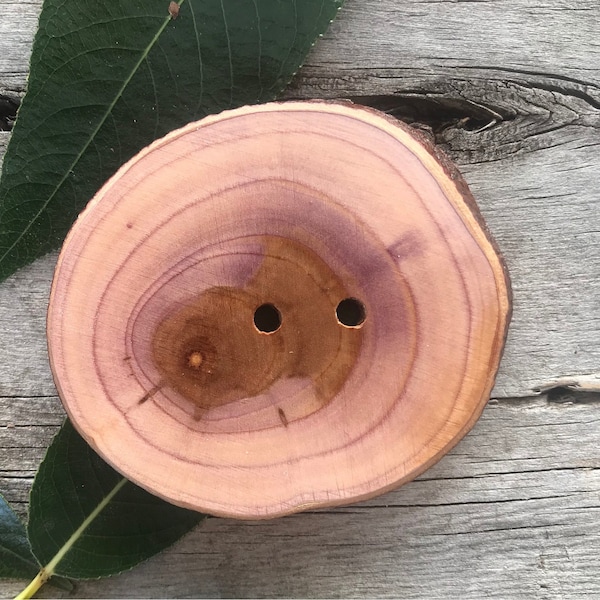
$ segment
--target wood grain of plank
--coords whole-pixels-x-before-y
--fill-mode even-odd
[[[399,490],[360,505],[262,522],[247,523],[213,518],[186,537],[172,549],[127,574],[102,581],[77,583],[74,597],[364,597],[376,596],[414,598],[566,598],[593,597],[600,594],[600,585],[595,575],[600,564],[600,450],[596,442],[599,421],[598,400],[571,404],[551,402],[543,397],[492,402],[468,437],[429,472]],[[31,408],[27,414],[14,402],[1,400],[2,414],[11,413],[14,443],[29,460],[14,463],[19,472],[0,471],[0,481],[10,500],[23,507],[33,472],[28,466],[41,456],[49,434],[58,424],[52,421],[58,411],[58,399],[22,399]],[[18,591],[19,582],[9,582],[2,586],[3,595]],[[58,591],[47,589],[44,596],[56,595]]]
[[[600,221],[600,205],[594,193],[596,166],[600,157],[600,70],[594,67],[599,50],[590,31],[591,23],[600,20],[599,9],[590,2],[571,7],[565,3],[540,5],[530,0],[513,0],[503,3],[503,17],[499,21],[492,2],[408,2],[400,6],[392,1],[349,1],[327,35],[317,46],[287,95],[295,97],[350,97],[379,106],[403,119],[428,123],[434,127],[436,141],[458,162],[508,262],[515,294],[515,309],[507,347],[494,392],[495,397],[527,396],[558,378],[598,373],[600,361],[600,279],[593,268],[600,260],[600,234],[594,224]],[[25,3],[17,12],[28,16],[15,23],[14,3],[3,4],[5,32],[17,47],[24,39],[30,40],[40,2]],[[26,52],[11,57],[12,73],[21,74],[21,83],[10,89],[23,90],[27,67]],[[491,23],[485,36],[476,23]],[[0,79],[0,91],[9,85]],[[9,68],[0,63],[0,74]],[[16,27],[6,27],[7,19]]]

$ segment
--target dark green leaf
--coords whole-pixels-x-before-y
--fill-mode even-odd
[[[174,506],[152,495],[124,479],[93,452],[67,420],[52,443],[37,473],[31,493],[28,532],[33,552],[47,572],[73,578],[93,578],[117,573],[132,567],[166,548],[199,523],[206,516]]]
[[[37,574],[40,568],[31,550],[27,537],[25,527],[4,498],[0,494],[0,578],[18,578],[31,579]]]
[[[168,13],[169,0],[45,0],[33,49],[28,90],[21,106],[5,158],[0,183],[0,281],[20,267],[59,245],[75,217],[99,187],[125,161],[152,140],[188,122],[224,109],[274,99],[294,74],[317,37],[325,30],[344,0],[182,0],[178,19],[170,20]]]

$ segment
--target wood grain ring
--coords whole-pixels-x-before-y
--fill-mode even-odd
[[[66,239],[56,269],[48,315],[49,354],[56,385],[70,419],[93,448],[131,480],[173,503],[218,515],[242,518],[263,518],[369,498],[414,478],[448,451],[473,426],[489,396],[501,356],[510,314],[510,294],[506,271],[464,181],[446,159],[410,128],[376,111],[344,103],[292,102],[237,109],[190,124],[151,145],[121,168],[88,205]]]

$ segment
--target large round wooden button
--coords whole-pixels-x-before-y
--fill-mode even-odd
[[[58,262],[47,319],[51,364],[60,396],[73,423],[95,450],[129,479],[173,503],[219,515],[246,518],[262,518],[368,498],[410,480],[446,453],[475,423],[491,391],[503,347],[511,307],[506,272],[464,182],[453,167],[410,128],[376,111],[344,103],[294,102],[237,109],[193,123],[152,144],[120,169],[87,206],[68,236]]]

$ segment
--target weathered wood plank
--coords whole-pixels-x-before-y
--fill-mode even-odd
[[[37,26],[37,21],[42,2],[38,0],[3,0],[0,4],[0,46],[2,50],[0,54],[0,92],[11,91],[20,91],[24,90],[33,37]]]
[[[600,51],[597,40],[598,6],[595,0],[547,0],[541,3],[534,0],[504,0],[501,5],[489,0],[405,0],[399,4],[396,0],[347,0],[341,14],[307,62],[308,67],[331,79],[337,74],[336,85],[343,95],[348,95],[348,86],[365,75],[372,75],[378,71],[412,79],[419,70],[433,78],[456,68],[489,69],[497,68],[509,73],[513,71],[581,80],[584,85],[598,84],[597,56]],[[0,34],[3,50],[0,56],[0,88],[8,87],[6,77],[14,77],[15,90],[23,90],[33,36],[43,0],[3,0],[0,6]],[[331,85],[325,85],[321,92],[331,92]]]
[[[6,146],[10,137],[9,133],[4,131],[0,131],[0,165],[1,167],[3,157],[6,149]]]
[[[600,22],[600,9],[591,2],[540,5],[532,0],[511,0],[502,4],[502,18],[498,18],[498,6],[489,2],[396,2],[392,0],[350,0],[329,33],[318,45],[288,95],[298,96],[354,97],[382,107],[403,118],[432,124],[438,141],[460,165],[507,260],[514,286],[515,310],[506,351],[494,395],[505,397],[528,395],[559,377],[574,377],[597,372],[600,361],[600,277],[594,267],[600,262],[600,205],[595,196],[596,166],[600,158],[600,71],[592,24]],[[29,43],[40,2],[20,4],[9,2],[1,6],[0,21],[12,49]],[[10,53],[12,72],[0,61],[0,72],[22,77],[12,90],[23,90],[28,53]],[[556,287],[577,292],[556,293]],[[0,78],[0,90],[8,85]]]
[[[597,374],[600,361],[600,278],[597,266],[600,262],[600,203],[595,192],[596,166],[600,158],[600,49],[592,32],[600,21],[600,10],[595,2],[541,4],[528,0],[513,0],[499,4],[491,2],[412,1],[399,4],[392,1],[348,3],[342,19],[334,23],[331,33],[318,45],[291,92],[295,96],[347,96],[369,101],[405,119],[430,123],[438,141],[458,162],[508,262],[514,289],[515,308],[506,351],[494,394],[498,396],[526,395],[564,375]]]
[[[353,597],[376,596],[412,598],[572,598],[600,596],[597,571],[600,566],[600,447],[597,443],[599,404],[595,401],[570,405],[539,398],[491,403],[470,435],[451,453],[421,478],[397,491],[356,506],[257,523],[212,519],[163,555],[125,575],[108,580],[76,584],[75,597]],[[25,502],[32,472],[31,467],[41,455],[50,429],[56,428],[57,399],[0,400],[4,421],[8,411],[15,426],[10,437],[23,454],[8,461],[17,473],[2,471],[0,482],[12,502]],[[4,595],[18,591],[18,582],[4,586]],[[21,409],[25,401],[30,410]]]
[[[600,46],[597,41],[600,7],[595,0],[506,0],[501,2],[448,0],[347,0],[346,6],[288,92],[289,97],[351,97],[381,107],[406,120],[430,124],[437,140],[460,165],[508,262],[515,290],[514,318],[494,397],[527,396],[539,387],[581,382],[590,389],[599,387],[600,343],[600,204],[596,193],[600,146]],[[545,397],[493,401],[469,436],[449,455],[417,481],[383,497],[358,506],[260,523],[244,523],[212,519],[164,554],[125,575],[108,580],[77,584],[76,597],[218,597],[305,597],[503,598],[528,599],[600,597],[597,575],[600,564],[600,468],[598,396],[575,395],[571,404],[558,392]],[[0,286],[0,488],[23,515],[34,470],[63,417],[47,364],[43,326],[54,255],[40,260]],[[23,92],[32,37],[41,0],[0,0],[0,94]],[[8,596],[21,590],[22,582],[0,583],[0,596]],[[7,135],[0,132],[0,157]],[[58,595],[50,587],[42,595]]]

